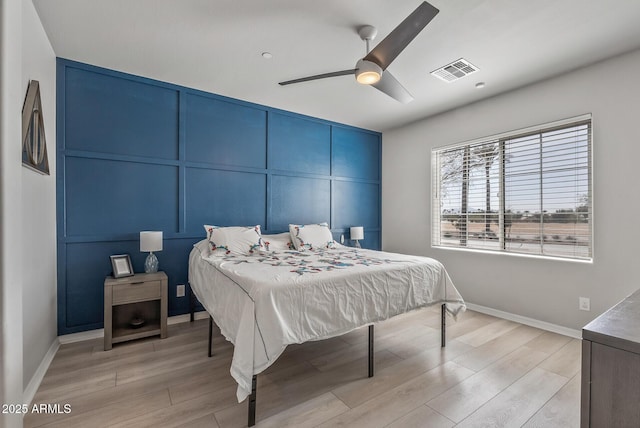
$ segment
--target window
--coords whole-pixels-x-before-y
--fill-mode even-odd
[[[433,246],[486,250],[502,252],[529,254],[584,260],[592,260],[591,115],[573,119],[432,150],[433,190],[432,242]]]

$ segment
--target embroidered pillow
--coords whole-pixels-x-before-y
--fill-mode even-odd
[[[235,254],[248,255],[264,249],[262,242],[260,226],[258,225],[250,227],[222,227],[207,225],[203,225],[207,233],[207,238],[211,255]]]
[[[289,227],[291,239],[295,247],[298,251],[304,251],[308,249],[323,248],[335,248],[336,244],[327,223],[322,223],[320,224],[298,225],[290,224]]]
[[[285,251],[295,249],[291,240],[291,236],[289,232],[283,232],[285,233],[266,235],[262,235],[262,239],[263,245],[266,251]]]

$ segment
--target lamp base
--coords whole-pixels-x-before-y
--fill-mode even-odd
[[[355,243],[354,247],[357,248],[361,248],[361,246],[359,242],[359,240],[355,240],[354,239]]]
[[[154,252],[150,252],[145,261],[144,267],[145,271],[145,273],[153,273],[158,272],[159,263],[157,257],[152,253]]]

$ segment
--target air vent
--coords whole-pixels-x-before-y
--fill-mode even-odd
[[[478,71],[478,68],[462,58],[431,72],[432,75],[446,82],[452,82]]]

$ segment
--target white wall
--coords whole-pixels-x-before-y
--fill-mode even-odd
[[[21,275],[22,271],[21,218],[21,155],[20,148],[22,95],[21,94],[21,26],[22,0],[0,0],[0,403],[22,403],[23,393],[22,329],[22,286]],[[0,413],[0,426],[8,428],[22,426],[22,415]]]
[[[30,245],[23,245],[22,267],[23,295],[23,330],[24,368],[23,381],[26,389],[54,341],[57,345],[56,232],[56,191],[55,182],[56,158],[56,61],[54,52],[31,0],[23,0],[22,23],[22,77],[21,94],[25,94],[30,80],[39,80],[46,137],[50,175],[41,175],[22,167],[22,239]]]
[[[640,50],[551,79],[383,133],[383,179],[382,186],[383,246],[384,250],[430,256],[442,261],[462,295],[468,302],[574,329],[578,329],[639,287],[638,274],[640,191],[637,175],[640,156],[640,106]],[[594,262],[590,264],[438,249],[431,248],[430,222],[431,148],[584,114],[593,113],[594,191]],[[579,296],[591,297],[591,313],[577,310]]]

